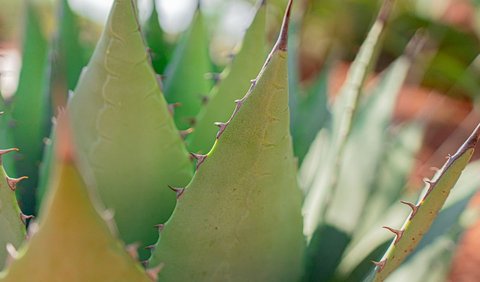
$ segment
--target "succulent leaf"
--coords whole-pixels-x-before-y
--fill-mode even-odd
[[[322,194],[328,200],[324,203],[325,214],[314,215],[321,221],[312,235],[308,225],[306,231],[308,236],[313,236],[308,247],[307,260],[315,263],[306,266],[306,281],[316,281],[331,280],[339,263],[332,264],[332,269],[326,268],[323,261],[327,260],[339,262],[344,255],[362,220],[368,205],[373,185],[377,176],[377,171],[382,165],[388,152],[385,145],[387,128],[394,110],[394,103],[409,69],[414,54],[410,54],[411,50],[418,51],[417,44],[417,38],[413,42],[414,48],[408,48],[407,55],[397,60],[381,79],[373,94],[367,97],[363,104],[351,106],[356,112],[355,119],[350,121],[352,126],[340,152],[336,152],[337,155],[330,155],[336,161],[328,162],[328,166],[321,166],[328,174],[320,174],[320,185],[315,188],[323,192],[331,190],[332,195]],[[345,245],[337,245],[334,253],[329,248],[330,244],[327,236],[323,230],[332,230],[348,239],[342,240]],[[328,144],[335,144],[335,125],[333,125],[332,138]],[[309,206],[313,209],[306,210],[306,212],[315,212],[319,207]],[[362,82],[353,77],[351,82],[355,85]],[[365,47],[373,43],[367,38]],[[363,69],[367,66],[367,61],[363,61]],[[337,159],[339,154],[343,155],[341,159]],[[306,222],[315,226],[315,222]],[[339,112],[334,112],[334,117],[339,114]],[[355,72],[355,63],[352,71]],[[357,91],[362,90],[360,85]],[[360,56],[358,59],[365,59]],[[375,26],[371,32],[375,30]]]
[[[14,137],[11,126],[12,122],[11,111],[7,106],[1,92],[0,93],[0,148],[10,148],[15,147]],[[2,161],[1,163],[5,170],[9,172],[12,175],[16,175],[14,154],[8,154],[2,156]]]
[[[302,22],[305,11],[306,5],[304,2],[298,1],[293,3],[292,14],[289,25],[288,48],[289,51],[288,62],[289,97],[289,106],[291,118],[291,128],[294,145],[295,147],[295,130],[297,126],[297,122],[296,120],[298,103],[302,90],[300,87],[300,58],[299,49],[301,34]],[[294,152],[298,158],[297,150],[294,146]]]
[[[386,277],[389,274],[401,264],[408,254],[412,252],[429,229],[446,200],[451,190],[454,186],[472,156],[480,134],[480,124],[472,134],[453,156],[451,156],[431,181],[428,181],[424,194],[421,199],[403,225],[396,233],[395,239],[381,260],[382,264],[380,267],[377,266],[374,272],[373,281],[383,281]]]
[[[121,243],[113,236],[106,222],[102,219],[92,201],[80,174],[74,163],[74,154],[67,122],[64,118],[59,126],[59,134],[56,169],[52,176],[54,180],[49,191],[48,199],[42,207],[39,223],[26,245],[21,248],[7,269],[0,274],[0,281],[13,281],[17,282],[28,281],[121,281],[151,281],[138,262],[134,261],[123,248]]]
[[[69,103],[69,108],[77,146],[81,156],[82,168],[93,174],[100,196],[107,208],[113,210],[121,238],[128,244],[136,242],[140,242],[141,258],[146,259],[148,252],[142,248],[156,242],[157,236],[153,226],[166,221],[173,210],[175,203],[175,196],[167,186],[185,186],[191,178],[193,167],[188,154],[175,126],[157,82],[155,74],[149,62],[136,16],[137,11],[133,0],[115,0],[106,27],[86,71],[82,75],[74,94]]]
[[[459,237],[458,234],[451,234],[448,236],[444,236],[431,244],[419,254],[410,260],[405,262],[400,268],[389,276],[386,281],[391,282],[399,282],[408,280],[414,282],[427,282],[448,281],[448,274],[452,257],[454,253],[453,248]],[[433,268],[436,271],[432,271]]]
[[[40,207],[42,203],[47,190],[50,185],[49,181],[51,181],[50,177],[52,173],[55,162],[54,152],[55,132],[56,132],[55,127],[55,123],[52,128],[50,137],[45,139],[45,144],[43,156],[42,161],[39,167],[39,180],[37,190],[37,212],[39,207]]]
[[[455,239],[468,225],[460,224],[462,217],[468,213],[468,204],[477,190],[480,177],[478,173],[480,166],[480,162],[477,161],[468,165],[455,186],[439,214],[427,232],[418,245],[397,270],[403,273],[408,272],[416,267],[414,262],[413,266],[410,261],[417,261],[416,256],[426,257],[420,259],[424,264],[433,263],[428,260],[436,260],[435,256],[425,255],[424,253],[436,252],[431,250],[445,247],[445,244],[441,243],[437,246],[437,241],[442,241]],[[402,224],[404,218],[409,214],[404,213],[411,210],[399,202],[386,210],[383,217],[378,220],[374,225],[371,225],[368,233],[357,234],[356,239],[351,245],[340,265],[337,279],[347,281],[359,281],[365,278],[371,268],[371,260],[381,258],[389,246],[391,239],[390,233],[380,230],[380,226],[388,223],[394,226]],[[441,258],[436,263],[447,263],[448,258]],[[394,277],[403,277],[404,273],[397,276],[396,271],[389,278]],[[409,195],[404,195],[403,198],[413,198]],[[410,200],[401,202],[414,202]],[[404,268],[405,266],[406,270],[399,270]]]
[[[283,31],[278,42],[256,80],[245,97],[237,102],[237,107],[214,146],[181,197],[171,218],[164,226],[151,260],[152,266],[164,262],[164,268],[160,274],[161,281],[262,281],[296,281],[301,277],[304,243],[300,210],[301,204],[301,194],[296,181],[296,171],[289,129],[286,33],[288,19],[286,15]]]
[[[469,209],[468,206],[471,200],[478,191],[478,184],[480,181],[480,177],[479,173],[480,169],[480,161],[476,161],[469,164],[465,169],[455,186],[455,190],[452,190],[442,209],[435,220],[430,227],[429,231],[427,232],[411,255],[414,256],[424,248],[435,241],[439,238],[448,234],[459,223],[462,216],[467,213]],[[466,226],[458,226],[460,229]]]
[[[186,32],[175,50],[171,61],[165,72],[164,88],[167,101],[172,104],[179,103],[180,105],[175,109],[174,114],[175,123],[179,129],[184,130],[194,126],[196,117],[202,106],[204,98],[209,94],[212,84],[210,80],[206,78],[206,75],[211,72],[211,65],[209,55],[206,28],[201,13],[197,10],[192,21],[191,27]]]
[[[153,68],[157,74],[163,74],[170,58],[171,54],[171,47],[169,43],[165,40],[165,36],[164,32],[159,23],[156,1],[152,0],[152,6],[153,4],[152,12],[148,19],[143,28],[147,45],[149,47],[149,51]]]
[[[18,194],[21,205],[25,213],[30,213],[34,212],[35,206],[35,188],[37,184],[38,166],[42,157],[43,138],[48,136],[48,126],[50,111],[48,98],[45,94],[45,89],[44,76],[47,60],[47,43],[42,30],[37,8],[32,0],[25,1],[26,17],[22,55],[23,64],[21,70],[19,81],[19,85],[15,94],[12,108],[13,128],[13,132],[16,146],[22,148],[21,154],[16,162],[16,169],[19,174],[26,175],[31,177],[20,185],[26,189],[18,189]]]
[[[241,49],[225,72],[224,78],[220,81],[218,86],[213,89],[207,104],[198,115],[197,121],[194,132],[187,139],[188,147],[190,151],[202,153],[208,153],[215,142],[215,136],[218,130],[214,124],[215,122],[228,119],[235,107],[234,101],[243,97],[250,86],[252,80],[258,73],[266,57],[266,40],[266,4],[260,1],[260,6],[256,8],[256,15],[251,25],[246,32]]]
[[[343,254],[351,240],[351,235],[335,226],[329,224],[321,223],[315,231],[312,236],[306,250],[305,276],[302,281],[330,281],[342,259]]]
[[[478,207],[474,205],[467,206],[478,190],[480,162],[477,161],[468,165],[447,200],[444,206],[426,234],[415,249],[397,269],[388,277],[388,281],[401,281],[408,277],[413,281],[447,281],[452,260],[455,253],[453,250],[456,244],[458,243],[463,232],[479,219]],[[436,269],[440,270],[432,273],[431,269]]]
[[[15,186],[12,186],[13,182],[9,178],[6,173],[3,166],[0,166],[0,241],[0,269],[3,269],[8,259],[8,252],[6,246],[9,244],[17,249],[24,240],[26,235],[25,225],[22,221],[22,214],[18,205],[15,193]],[[0,162],[4,154],[14,151],[19,151],[16,149],[12,149],[10,150],[0,150]]]
[[[54,36],[49,53],[49,63],[48,74],[49,83],[47,89],[49,98],[50,96],[51,109],[57,110],[66,106],[69,93],[74,89],[76,85],[83,68],[87,62],[84,53],[84,49],[80,41],[79,26],[77,17],[72,10],[67,0],[62,0],[58,3],[57,20],[58,28]],[[36,212],[38,210],[48,185],[48,181],[51,174],[51,167],[54,163],[53,150],[53,144],[55,130],[51,128],[49,138],[45,137],[43,141],[44,145],[42,160],[38,169],[39,176],[36,194],[37,203],[36,208]]]
[[[67,0],[62,0],[58,2],[57,21],[58,28],[54,36],[49,55],[49,67],[48,74],[50,82],[48,88],[50,98],[52,107],[55,110],[66,105],[69,91],[74,90],[83,68],[87,63],[83,46],[81,44],[77,17],[71,9]]]

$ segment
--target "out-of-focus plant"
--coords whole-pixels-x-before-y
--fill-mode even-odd
[[[393,0],[384,2],[348,73],[346,81],[333,102],[329,102],[328,89],[329,67],[325,67],[310,89],[300,84],[297,52],[299,31],[305,10],[300,2],[288,3],[277,41],[270,49],[266,34],[267,2],[259,1],[253,10],[255,17],[230,65],[221,74],[212,75],[202,13],[197,11],[190,28],[183,34],[168,61],[168,49],[154,13],[142,34],[135,0],[115,0],[104,30],[88,63],[83,69],[83,51],[75,18],[66,1],[59,2],[58,23],[62,23],[49,47],[38,28],[35,8],[26,1],[30,20],[27,24],[21,86],[10,105],[0,104],[5,113],[0,120],[0,146],[7,148],[21,147],[22,156],[12,148],[0,151],[3,159],[0,181],[0,245],[1,281],[347,281],[395,279],[424,277],[433,262],[446,266],[452,258],[444,251],[448,242],[455,242],[467,225],[461,222],[479,180],[477,161],[468,166],[480,133],[479,126],[426,185],[419,198],[403,189],[413,166],[414,157],[421,144],[424,128],[423,121],[414,121],[392,127],[392,115],[398,94],[425,42],[423,34],[418,32],[410,41],[401,55],[381,73],[373,87],[365,87],[365,80],[375,63],[382,39],[394,5]],[[38,203],[40,208],[38,221],[21,212],[14,193],[21,178],[8,177],[3,168],[10,172],[38,174]],[[50,130],[48,121],[53,114],[58,117]],[[23,200],[21,206],[30,211],[34,206]],[[445,273],[437,272],[434,279],[445,279]],[[56,110],[68,100],[66,109]],[[380,231],[382,226],[394,235]],[[22,193],[20,199],[30,199]]]

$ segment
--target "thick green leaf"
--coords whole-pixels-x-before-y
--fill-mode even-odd
[[[25,238],[26,234],[25,224],[24,221],[26,220],[20,210],[14,190],[19,179],[12,179],[8,177],[3,166],[0,166],[0,247],[0,268],[2,270],[8,260],[8,254],[6,246],[9,244],[14,247],[19,247]],[[0,150],[0,162],[2,159],[4,154],[16,150],[10,149],[12,150]]]
[[[56,128],[52,127],[51,134],[49,138],[45,140],[45,144],[42,162],[39,167],[39,180],[37,190],[37,199],[38,207],[37,209],[41,206],[47,190],[50,185],[51,180],[50,177],[52,173],[55,164],[54,149],[55,133],[55,129]]]
[[[266,5],[261,1],[261,6],[256,9],[256,16],[246,33],[241,50],[235,57],[233,62],[222,75],[226,78],[221,80],[219,85],[212,90],[211,97],[206,105],[200,113],[198,117],[194,132],[187,139],[189,150],[194,152],[203,153],[209,152],[215,141],[215,136],[218,130],[214,123],[228,119],[235,107],[234,101],[243,97],[250,87],[251,81],[258,73],[261,68],[266,56],[266,39],[265,29],[266,21]]]
[[[413,281],[447,281],[449,272],[453,257],[455,253],[454,249],[464,231],[478,221],[479,217],[478,208],[473,206],[468,209],[468,204],[478,189],[480,162],[469,164],[460,178],[456,186],[439,215],[435,220],[430,229],[413,253],[409,255],[405,262],[388,277],[387,281],[404,281],[405,277],[412,277]]]
[[[80,42],[80,31],[77,17],[71,9],[68,0],[62,0],[58,3],[57,22],[58,28],[50,48],[48,74],[49,83],[46,90],[47,94],[50,98],[51,108],[57,110],[61,107],[65,107],[67,103],[68,95],[75,87],[83,68],[87,62],[84,55],[84,49]],[[48,186],[49,178],[54,160],[52,148],[54,130],[51,128],[50,138],[45,138],[42,160],[38,169],[39,175],[36,196],[36,211],[38,211],[42,200]]]
[[[478,140],[480,132],[480,124],[472,134],[453,156],[451,156],[441,169],[427,185],[424,194],[419,203],[415,205],[411,203],[412,212],[400,230],[391,229],[397,235],[382,259],[377,265],[372,278],[373,281],[382,281],[394,270],[401,264],[408,254],[412,252],[429,229],[446,200],[448,196],[474,152],[474,148]]]
[[[82,70],[87,62],[84,50],[80,42],[80,31],[77,17],[71,9],[67,0],[60,0],[57,15],[57,23],[58,27],[50,50],[49,75],[50,83],[48,89],[52,107],[55,110],[66,105],[69,90],[74,90]]]
[[[391,282],[397,281],[398,282],[404,281],[421,282],[429,282],[448,281],[449,266],[454,253],[454,247],[457,240],[451,240],[454,238],[442,237],[441,239],[431,244],[418,255],[410,261],[406,262],[396,271],[385,280]]]
[[[152,6],[153,4],[152,12],[146,23],[145,23],[143,28],[143,32],[145,36],[146,43],[149,48],[149,52],[151,59],[152,65],[154,69],[157,74],[163,74],[170,58],[172,52],[170,44],[165,40],[165,36],[164,32],[159,23],[156,1],[152,0]]]
[[[303,93],[303,92],[300,86],[300,61],[299,47],[301,39],[302,20],[305,8],[306,5],[301,1],[297,1],[293,3],[291,20],[289,28],[288,45],[289,54],[288,59],[288,70],[289,92],[289,106],[291,117],[291,126],[294,148],[294,153],[298,158],[297,148],[295,147],[297,141],[295,136],[295,132],[297,128],[297,120],[296,116],[302,112],[297,112],[299,100]]]
[[[28,282],[33,281],[43,282],[52,281],[123,281],[127,282],[146,281],[151,281],[138,262],[134,261],[123,248],[122,244],[113,236],[107,224],[101,217],[91,201],[90,196],[82,179],[74,164],[72,144],[68,137],[68,126],[64,120],[59,133],[61,137],[58,141],[58,164],[51,178],[55,179],[49,192],[48,199],[42,207],[39,226],[31,228],[34,230],[27,244],[22,247],[17,256],[8,268],[0,274],[0,281]]]
[[[144,247],[154,243],[158,237],[153,225],[167,221],[175,205],[175,193],[171,192],[167,185],[177,186],[186,185],[192,176],[193,168],[187,152],[175,126],[157,82],[155,74],[150,64],[136,17],[135,0],[115,0],[105,29],[88,66],[81,78],[69,105],[71,119],[76,141],[82,160],[83,168],[93,175],[101,197],[107,207],[114,211],[121,238],[128,243],[138,242]],[[147,251],[142,248],[142,259],[147,257]]]
[[[320,224],[313,234],[306,252],[305,266],[306,270],[304,281],[330,281],[341,260],[346,248],[351,240],[351,236],[343,231],[333,226],[326,224]]]
[[[13,131],[16,147],[21,148],[21,153],[16,163],[17,172],[22,175],[28,175],[29,179],[20,184],[21,189],[18,189],[20,204],[23,209],[26,213],[33,213],[35,209],[35,189],[38,179],[38,166],[42,157],[43,138],[48,136],[49,108],[49,103],[48,98],[45,94],[45,81],[43,76],[47,60],[47,43],[41,29],[42,24],[33,1],[25,1],[26,5],[26,16],[25,29],[22,56],[23,61],[19,81],[19,85],[15,94],[13,103],[12,114],[14,125]]]
[[[167,101],[172,104],[179,103],[174,112],[175,123],[179,129],[184,130],[194,126],[195,122],[195,118],[201,109],[204,99],[208,96],[212,83],[206,76],[211,70],[211,66],[209,56],[207,36],[206,28],[201,13],[197,10],[190,28],[183,37],[175,50],[171,61],[165,73],[164,88]]]
[[[414,256],[424,248],[435,241],[439,238],[448,234],[451,230],[455,228],[459,222],[461,217],[468,209],[468,205],[478,190],[480,179],[480,161],[472,162],[466,167],[456,185],[454,190],[452,190],[444,206],[436,219],[435,219],[430,228],[410,257]],[[463,229],[459,225],[458,228]]]
[[[1,111],[0,118],[0,148],[11,148],[15,147],[15,143],[11,126],[12,121],[11,112],[9,108],[6,105],[1,92],[0,93],[0,113]],[[10,154],[2,156],[2,165],[6,171],[8,171],[11,175],[16,176],[15,163],[14,154]]]
[[[404,212],[409,208],[398,202],[382,213],[384,216],[378,219],[378,221],[371,225],[368,233],[359,234],[351,245],[339,268],[338,274],[341,280],[354,281],[358,281],[366,277],[371,269],[371,260],[381,258],[390,244],[391,233],[379,228],[386,224],[401,225],[405,216]],[[468,165],[442,209],[430,228],[414,251],[408,256],[404,264],[407,268],[411,268],[410,260],[416,260],[415,256],[423,254],[423,249],[429,249],[431,245],[435,245],[438,240],[444,240],[451,237],[451,232],[459,233],[467,226],[459,226],[460,217],[464,215],[468,204],[478,188],[480,163],[476,162]],[[412,197],[403,194],[404,200]],[[348,279],[344,277],[348,275]]]
[[[163,262],[165,266],[160,275],[160,281],[298,281],[302,274],[304,243],[301,214],[301,193],[297,186],[295,162],[289,130],[286,31],[284,27],[281,37],[256,80],[245,97],[239,101],[231,119],[223,126],[215,145],[199,168],[194,178],[180,197],[174,213],[161,232],[160,240],[151,259],[153,265]]]
[[[353,282],[361,281],[371,272],[372,262],[372,258],[381,257],[385,252],[388,247],[390,242],[384,240],[382,244],[376,244],[374,249],[367,253],[362,254],[364,259],[357,263],[351,272],[345,275],[345,273],[339,274],[337,270],[337,275],[336,280],[340,281]],[[340,264],[339,268],[343,267]]]

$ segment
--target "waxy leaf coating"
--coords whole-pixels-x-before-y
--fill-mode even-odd
[[[120,241],[115,238],[106,222],[102,218],[93,204],[89,193],[81,176],[74,163],[74,154],[67,122],[65,118],[59,128],[60,139],[57,144],[57,164],[52,175],[52,186],[49,190],[48,199],[44,202],[39,220],[39,225],[31,227],[32,231],[28,242],[18,252],[8,268],[0,274],[0,281],[29,282],[33,281],[40,282],[66,281],[73,282],[98,281],[109,282],[146,282],[151,281],[138,262],[128,255]]]
[[[298,281],[302,274],[302,264],[304,252],[304,238],[302,232],[301,195],[296,178],[296,167],[289,130],[286,35],[285,27],[280,39],[248,94],[241,100],[237,101],[237,108],[227,124],[220,129],[216,143],[179,199],[174,213],[161,232],[160,239],[150,262],[152,266],[164,262],[164,267],[159,276],[160,281]]]
[[[166,221],[173,210],[175,203],[175,196],[167,186],[185,186],[190,180],[193,168],[187,152],[171,117],[167,105],[159,88],[154,71],[149,63],[136,15],[135,0],[115,0],[108,21],[87,69],[82,75],[69,105],[71,120],[82,166],[86,173],[92,174],[97,185],[100,196],[107,208],[113,209],[121,237],[127,244],[138,242],[143,247],[153,244],[158,238],[153,226]],[[142,258],[146,258],[148,252],[142,248]]]
[[[214,123],[219,121],[223,121],[228,119],[235,107],[234,101],[243,97],[252,83],[249,81],[256,77],[266,57],[266,39],[266,5],[260,2],[261,6],[257,8],[256,15],[251,25],[245,35],[241,50],[233,59],[233,61],[226,71],[226,77],[220,81],[219,85],[213,89],[208,102],[198,116],[194,132],[187,139],[188,147],[190,151],[201,153],[208,153],[215,142],[215,138],[218,128]]]
[[[415,248],[419,243],[422,238],[427,232],[445,202],[447,198],[472,156],[480,135],[480,124],[472,134],[453,156],[449,157],[447,161],[431,181],[427,181],[425,193],[417,204],[410,203],[406,203],[412,210],[409,216],[402,227],[398,229],[387,227],[386,228],[395,234],[395,238],[381,261],[375,263],[376,267],[372,281],[383,281],[385,277],[398,267],[403,261]]]

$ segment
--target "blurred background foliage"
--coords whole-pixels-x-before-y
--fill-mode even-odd
[[[427,49],[419,60],[425,72],[420,82],[421,86],[427,87],[457,98],[473,98],[480,82],[477,68],[473,63],[479,52],[480,18],[480,1],[456,0],[399,1],[389,26],[376,70],[380,71],[400,55],[406,43],[417,29],[423,28],[428,32],[430,39]],[[378,1],[364,0],[298,0],[296,4],[300,20],[299,72],[302,82],[308,84],[322,68],[327,57],[332,56],[339,60],[348,62],[352,60],[366,34],[378,5]],[[229,54],[240,40],[251,19],[250,10],[254,4],[254,0],[204,0],[202,4],[202,11],[206,17],[211,35],[210,54],[216,70],[220,70],[228,61]],[[86,57],[92,51],[106,16],[111,1],[92,1],[70,0],[69,3],[75,13],[81,28],[80,38]],[[165,46],[171,49],[175,44],[179,34],[187,28],[196,5],[196,1],[189,0],[175,1],[157,0],[158,17],[166,40],[172,46]],[[0,46],[19,49],[24,19],[22,11],[23,1],[11,0],[0,0],[2,7],[0,11]],[[55,0],[35,0],[42,19],[42,27],[46,38],[53,38],[55,31],[54,26]],[[282,0],[270,0],[269,21],[273,37],[286,1]],[[151,14],[153,6],[151,0],[140,0],[140,18],[146,22]],[[3,89],[4,95],[13,92],[11,87],[7,90]],[[4,73],[5,76],[15,76],[15,66],[11,74]]]
[[[377,51],[378,62],[369,81],[376,79],[378,74],[402,54],[408,41],[418,29],[422,29],[428,34],[428,39],[400,96],[394,118],[395,123],[410,119],[426,119],[428,124],[423,146],[417,157],[417,164],[408,187],[418,187],[422,177],[431,174],[430,167],[442,165],[444,156],[452,152],[471,130],[480,117],[472,108],[479,96],[480,82],[480,62],[477,58],[480,50],[480,0],[397,0],[395,11],[388,24],[381,50]],[[0,91],[7,100],[18,91],[50,92],[52,111],[65,104],[67,91],[74,89],[78,75],[92,53],[101,31],[112,0],[29,0],[35,10],[25,13],[25,1],[13,0],[0,0]],[[295,79],[297,73],[299,86],[292,82],[291,97],[306,96],[317,88],[314,82],[328,80],[328,94],[335,94],[345,78],[346,70],[355,56],[375,17],[380,1],[374,0],[296,0],[293,12],[291,42],[296,48],[289,48],[291,57],[290,76]],[[153,64],[158,74],[163,75],[175,47],[184,31],[188,28],[197,4],[197,0],[155,0],[139,0],[140,16],[146,41],[152,36],[163,38],[162,44],[156,45],[149,44]],[[201,10],[206,21],[210,39],[209,51],[213,72],[221,72],[228,63],[252,18],[251,10],[257,0],[202,0]],[[268,23],[271,45],[276,35],[286,0],[267,0],[269,4]],[[38,37],[28,44],[33,51],[26,50],[23,37],[28,21],[34,21],[43,38]],[[29,175],[30,179],[24,185],[37,188],[38,180],[36,174],[38,163],[33,162],[36,167],[19,168],[18,175]],[[21,52],[44,52],[44,59],[32,64],[22,66]],[[31,75],[24,89],[17,88],[22,68]],[[20,148],[36,159],[40,159],[41,148],[29,148],[20,144]],[[40,139],[48,135],[48,127],[33,138]],[[33,189],[19,189],[32,195]],[[58,13],[68,13],[69,16],[57,17]],[[325,83],[320,83],[320,91],[324,91]],[[56,23],[56,18],[62,18],[64,22]],[[13,110],[13,116],[23,116]],[[313,106],[306,110],[316,112]],[[24,210],[28,215],[34,211]],[[68,55],[61,50],[69,50]],[[35,53],[34,57],[43,58]]]

